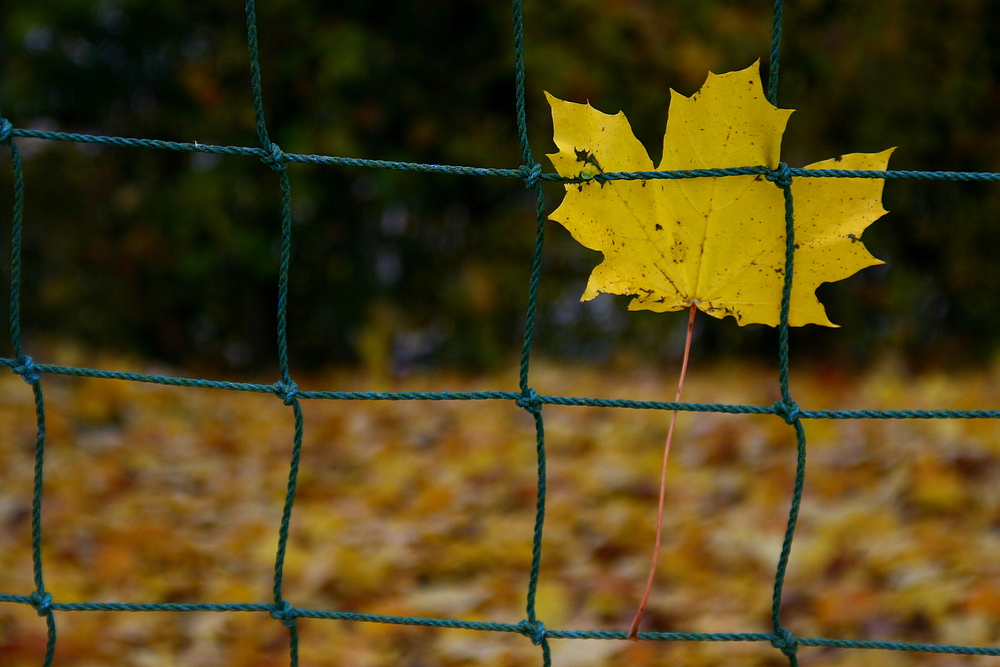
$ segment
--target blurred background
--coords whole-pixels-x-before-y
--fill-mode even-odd
[[[257,159],[17,139],[25,164],[23,339],[38,361],[115,370],[274,380],[279,221],[277,177]],[[46,444],[42,556],[47,588],[58,601],[269,602],[294,429],[289,408],[274,396],[45,374]],[[513,389],[522,337],[535,229],[534,198],[519,180],[289,164],[294,225],[288,332],[295,379],[307,389],[442,391]],[[285,599],[306,608],[514,623],[523,619],[536,504],[535,423],[510,401],[303,401],[306,427],[284,579]],[[783,623],[799,636],[1000,645],[1000,434],[995,420],[806,420],[810,466],[783,599]],[[510,3],[501,0],[259,1],[264,102],[271,138],[288,152],[488,167],[518,167]],[[819,291],[837,328],[792,330],[792,385],[799,404],[812,409],[977,409],[1000,405],[1000,275],[994,258],[1000,237],[998,184],[897,181],[885,183],[886,215],[865,232],[865,244],[886,263]],[[793,109],[782,153],[791,166],[898,145],[891,169],[1000,171],[1000,4],[975,0],[788,0],[778,103]],[[238,0],[37,0],[0,3],[0,114],[18,127],[255,147],[243,3]],[[708,632],[770,632],[772,584],[794,481],[793,431],[774,415],[681,414],[667,478],[667,512],[660,569],[645,620],[647,629]],[[542,91],[626,115],[656,161],[672,88],[690,96],[712,72],[769,64],[772,0],[526,0],[527,117],[535,158],[550,172],[551,122]],[[662,450],[670,415],[658,411],[546,406],[547,510],[537,611],[549,629],[627,629],[647,576]],[[673,396],[687,317],[626,310],[627,298],[578,299],[600,258],[548,224],[531,381],[540,393],[659,400]],[[274,667],[288,664],[288,630],[266,614],[59,612],[57,665]],[[303,665],[538,666],[539,649],[512,634],[301,619]],[[32,393],[17,375],[0,372],[0,592],[27,595],[32,589],[31,526],[36,420]],[[775,331],[701,317],[685,400],[765,405],[777,400]],[[789,661],[767,643],[555,641],[555,664],[579,667],[730,664],[777,667]],[[42,664],[46,624],[27,604],[0,609],[0,663],[17,667]],[[802,665],[915,667],[993,664],[984,658],[802,647]],[[11,169],[0,164],[0,285],[9,290]],[[545,185],[549,211],[561,201],[562,185]]]
[[[253,372],[274,364],[278,227],[278,181],[266,166],[252,159],[19,139],[25,161],[26,192],[23,318],[28,341],[51,335],[182,365]],[[533,198],[520,181],[290,164],[294,222],[289,331],[292,365],[357,364],[400,372],[445,366],[491,371],[520,349],[534,231]],[[521,164],[514,120],[513,49],[509,3],[468,0],[312,3],[278,0],[261,3],[259,12],[264,101],[271,136],[286,152],[509,168]],[[990,171],[1000,169],[997,107],[1000,97],[999,6],[974,0],[913,1],[801,0],[786,9],[778,104],[795,110],[784,139],[783,158],[795,167],[849,152],[875,152],[894,145],[893,169]],[[42,0],[0,8],[0,112],[17,127],[255,147],[242,3]],[[998,186],[900,180],[886,183],[884,201],[890,213],[865,232],[866,245],[886,264],[819,291],[838,330],[809,327],[792,333],[797,359],[818,357],[849,370],[893,354],[912,366],[968,364],[996,351],[1000,326],[1000,275],[992,261],[1000,236]],[[528,121],[535,158],[551,171],[545,153],[554,150],[544,90],[612,113],[624,109],[636,133],[658,160],[671,88],[690,96],[708,74],[739,69],[760,58],[766,76],[772,6],[765,0],[679,0],[675,2],[555,0],[525,5]],[[626,298],[606,296],[585,304],[578,299],[599,254],[578,246],[560,226],[549,223],[540,295],[538,352],[557,359],[606,362],[624,354],[673,363],[682,348],[684,317],[625,311]],[[773,330],[700,318],[696,356],[774,356]],[[12,172],[5,166],[0,187],[9,211]],[[559,204],[563,186],[546,186],[549,211]],[[9,212],[0,218],[0,239],[9,239]]]

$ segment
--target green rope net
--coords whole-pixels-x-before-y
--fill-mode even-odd
[[[548,639],[625,640],[626,631],[577,631],[546,628],[536,614],[546,503],[546,454],[543,407],[550,405],[776,415],[796,431],[796,476],[787,523],[775,573],[771,609],[772,631],[767,633],[713,633],[641,632],[640,639],[656,641],[768,642],[796,667],[798,647],[831,647],[1000,656],[1000,648],[797,637],[781,624],[782,591],[803,491],[807,448],[803,419],[998,419],[999,410],[813,411],[799,409],[789,389],[788,314],[794,264],[792,181],[796,176],[967,181],[999,181],[1000,173],[819,170],[802,171],[782,164],[775,171],[762,166],[665,172],[603,173],[598,180],[714,177],[762,173],[783,191],[786,204],[786,266],[779,332],[779,376],[781,399],[771,406],[656,402],[539,395],[531,384],[529,370],[547,210],[541,182],[566,182],[558,174],[544,172],[533,157],[526,125],[521,0],[513,0],[513,40],[515,53],[516,117],[523,162],[517,169],[465,167],[286,153],[270,140],[263,108],[254,0],[246,0],[246,12],[252,93],[260,147],[222,146],[20,129],[0,115],[0,142],[10,150],[13,173],[10,316],[13,357],[0,360],[32,388],[37,422],[31,524],[34,593],[27,595],[0,594],[0,602],[30,605],[47,623],[47,643],[42,666],[52,665],[57,641],[56,612],[89,611],[264,612],[286,626],[290,635],[290,665],[298,665],[298,618],[362,621],[376,623],[449,628],[522,634],[540,649],[542,665],[552,664]],[[24,182],[17,138],[101,144],[124,147],[257,157],[273,169],[281,190],[281,245],[277,313],[277,332],[280,381],[266,385],[38,364],[24,352],[20,324]],[[520,179],[535,194],[537,231],[528,294],[518,391],[438,392],[355,392],[298,390],[289,368],[286,322],[292,235],[291,192],[288,164],[304,163]],[[291,461],[275,556],[272,602],[254,603],[60,603],[45,588],[42,563],[42,486],[47,426],[41,376],[48,374],[113,379],[173,386],[213,388],[274,394],[292,410],[295,423]],[[511,401],[532,415],[535,424],[537,459],[537,495],[530,574],[526,583],[525,619],[515,624],[379,615],[298,608],[283,597],[283,574],[290,521],[294,506],[304,427],[301,404],[305,400],[389,401],[478,400]],[[783,0],[775,0],[767,98],[776,104]]]

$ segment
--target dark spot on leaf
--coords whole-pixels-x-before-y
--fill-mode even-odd
[[[835,162],[841,162],[842,160],[842,156],[835,156],[837,157],[833,158]]]
[[[848,234],[847,237],[849,239],[854,243],[859,242],[860,240],[856,235],[852,234]]]
[[[655,225],[655,230],[658,231],[662,231],[663,227],[658,223],[656,224]]]
[[[604,172],[593,153],[585,149],[582,150],[574,148],[574,152],[577,161],[585,164],[589,164],[595,167],[599,171]]]

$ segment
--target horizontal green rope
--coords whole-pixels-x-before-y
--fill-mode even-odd
[[[890,179],[942,180],[946,181],[989,182],[1000,181],[1000,172],[974,172],[891,170],[884,171],[866,170],[844,170],[793,168],[789,168],[783,172],[795,177]],[[779,172],[764,166],[749,166],[736,168],[665,171],[615,172],[607,172],[596,175],[594,181],[677,179],[750,175],[771,175]],[[553,178],[551,174],[543,174],[539,177],[543,180],[560,180],[564,182],[584,182],[580,179]]]
[[[291,608],[295,617],[416,626],[455,628],[472,630],[523,633],[522,624],[466,621],[451,619],[397,616]],[[114,602],[94,603],[66,603],[50,602],[47,607],[54,611],[206,612],[275,612],[275,604],[261,603],[118,603]],[[893,650],[943,654],[1000,656],[1000,648],[899,642],[794,637],[794,642],[801,646]],[[660,641],[761,642],[774,641],[774,633],[698,633],[676,632],[640,632],[640,639]],[[545,636],[550,639],[579,639],[624,640],[628,633],[624,631],[587,630],[559,630],[545,629]],[[32,597],[0,594],[0,601],[32,605]]]
[[[245,156],[267,159],[271,157],[270,152],[258,147],[244,147],[158,140],[23,129],[12,129],[9,136],[16,137],[106,145],[124,147]],[[371,168],[457,175],[488,176],[526,180],[531,178],[530,170],[522,168],[490,168],[454,165],[444,165],[295,153],[282,153],[283,160],[292,163]],[[1000,181],[1000,172],[973,172],[894,170],[883,171],[789,168],[786,173],[798,177],[940,180],[948,181],[981,182]],[[735,168],[624,172],[605,172],[593,177],[595,181],[678,179],[770,174],[776,171],[766,166],[748,166]],[[561,183],[580,183],[590,179],[568,178],[555,173],[535,174],[537,180]]]
[[[856,178],[879,179],[907,179],[976,182],[991,182],[1000,181],[1000,173],[992,172],[921,171],[899,170],[878,171],[874,170],[848,170],[789,168],[789,172],[792,176],[811,177]]]
[[[495,390],[461,392],[391,391],[330,391],[296,390],[287,395],[281,383],[270,384],[246,383],[62,366],[46,364],[32,364],[31,370],[35,372],[68,376],[121,380],[164,385],[276,394],[311,400],[378,401],[459,401],[502,400],[517,401],[525,397],[520,392]],[[546,405],[573,407],[591,407],[735,414],[782,414],[775,406],[652,401],[621,399],[537,395],[537,402]],[[967,410],[864,410],[798,410],[797,415],[803,419],[1000,419],[1000,410],[975,409]],[[0,365],[17,368],[17,360],[0,357]]]
[[[520,624],[467,621],[452,619],[426,618],[402,616],[393,616],[347,612],[338,612],[314,610],[296,609],[296,615],[305,618],[366,622],[386,624],[433,627],[440,627],[502,632],[521,633]]]
[[[271,152],[259,147],[244,147],[146,139],[20,129],[13,129],[10,134],[15,137],[107,145],[119,147],[168,150],[184,152],[245,156],[267,159],[272,156]],[[525,179],[525,172],[518,168],[489,168],[449,165],[440,165],[371,159],[288,153],[282,153],[282,159],[289,163],[297,163],[370,168],[459,175],[490,176]]]
[[[433,401],[520,400],[524,396],[519,392],[496,390],[461,392],[430,392],[318,391],[296,390],[287,395],[281,383],[271,384],[244,383],[93,369],[42,364],[35,364],[31,367],[35,372],[82,377],[123,380],[171,386],[193,387],[264,393],[276,393],[302,399],[364,401]],[[776,406],[687,403],[598,398],[537,395],[538,402],[545,405],[699,412],[713,412],[729,414],[782,414]],[[975,409],[971,410],[866,410],[801,410],[796,413],[801,419],[1000,419],[1000,410]],[[17,360],[2,358],[0,364],[15,368]]]
[[[815,638],[795,638],[795,643],[801,646],[892,650],[916,652],[967,655],[983,655],[1000,656],[1000,648],[988,647],[974,647],[954,645],[919,644],[913,643],[860,640],[850,640]]]
[[[771,641],[775,635],[768,633],[695,633],[673,632],[641,632],[637,634],[641,640],[669,641],[697,641],[720,642],[756,642]],[[624,631],[586,631],[546,630],[546,636],[551,639],[590,639],[623,640],[627,638],[628,633]]]
[[[224,612],[269,612],[275,609],[274,604],[258,603],[143,603],[87,602],[65,603],[51,602],[46,607],[54,611],[118,611],[143,612],[184,612],[201,611]],[[12,602],[33,605],[33,600],[27,596],[0,595],[0,601]]]
[[[234,382],[159,375],[154,375],[120,371],[100,370],[85,368],[45,364],[36,364],[31,367],[35,372],[74,377],[88,377],[102,379],[110,379],[149,383],[172,386],[212,388],[263,393],[273,393],[275,389],[274,385]],[[13,368],[18,365],[15,359],[0,358],[0,364]]]

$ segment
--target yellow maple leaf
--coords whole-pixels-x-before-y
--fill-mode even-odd
[[[784,194],[762,174],[678,179],[588,181],[566,184],[566,197],[549,218],[563,224],[582,245],[604,253],[605,260],[593,270],[582,301],[603,293],[634,295],[629,310],[675,311],[693,306],[719,319],[732,315],[740,325],[759,323],[776,326],[779,322],[786,253]],[[776,108],[765,99],[757,63],[743,70],[717,75],[710,73],[701,90],[689,98],[672,90],[662,158],[658,171],[756,166],[779,167],[780,141],[792,110]],[[883,263],[869,253],[860,240],[864,228],[886,213],[881,204],[883,179],[794,177],[791,187],[794,201],[795,249],[789,324],[796,327],[811,323],[834,327],[814,292],[821,283],[839,281],[866,267]],[[548,156],[563,177],[592,179],[599,173],[652,171],[654,164],[634,134],[624,114],[607,115],[588,105],[562,101],[546,93],[553,112],[554,140],[560,152]],[[810,165],[806,169],[885,170],[892,148],[875,154],[851,154]]]

